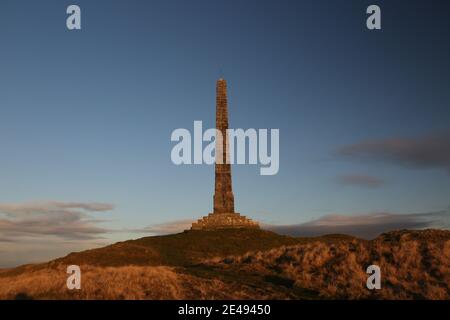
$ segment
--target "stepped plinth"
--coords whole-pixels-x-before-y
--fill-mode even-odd
[[[254,228],[259,229],[258,223],[237,213],[210,213],[209,215],[202,218],[192,224],[191,230],[212,230],[232,228]]]

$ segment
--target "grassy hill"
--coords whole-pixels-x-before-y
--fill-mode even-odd
[[[172,235],[142,238],[118,243],[102,248],[75,253],[41,265],[29,265],[0,272],[0,299],[13,299],[17,297],[31,297],[37,299],[319,299],[326,298],[361,299],[450,299],[450,230],[397,231],[386,233],[370,241],[343,235],[331,235],[313,238],[296,238],[279,235],[269,231],[237,229],[238,230],[192,231]],[[71,264],[80,265],[82,272],[82,290],[68,291],[65,284],[67,277],[65,268]],[[366,288],[366,267],[372,264],[380,265],[382,273],[382,290],[370,291]]]
[[[240,255],[250,251],[262,251],[286,245],[294,245],[305,240],[281,235],[268,231],[255,229],[225,229],[214,231],[189,231],[171,235],[147,237],[118,243],[102,248],[85,251],[77,253],[72,253],[65,257],[51,262],[55,264],[63,263],[68,264],[106,266],[143,265],[154,266],[160,265],[175,266],[185,266],[197,263],[207,258],[230,255]]]

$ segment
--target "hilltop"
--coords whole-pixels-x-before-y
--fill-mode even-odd
[[[185,266],[197,263],[204,259],[218,256],[243,254],[249,251],[262,251],[286,245],[293,245],[299,243],[300,239],[281,235],[268,231],[257,229],[223,229],[214,231],[198,231],[192,230],[181,233],[169,235],[148,237],[118,243],[102,248],[71,254],[61,259],[57,259],[54,263],[77,264],[86,264],[100,266],[148,265],[153,266],[161,265],[176,266]]]
[[[13,299],[23,297],[39,299],[293,299],[321,299],[325,298],[362,299],[450,299],[450,230],[395,231],[383,234],[371,241],[364,240],[344,235],[333,235],[311,238],[293,238],[262,230],[229,229],[213,231],[192,231],[166,236],[149,237],[121,242],[102,248],[74,253],[41,265],[30,265],[0,272],[0,298]],[[65,286],[67,276],[65,268],[71,264],[80,265],[82,272],[82,290],[70,292]],[[366,290],[366,267],[372,264],[380,265],[382,273],[382,289],[375,291]]]

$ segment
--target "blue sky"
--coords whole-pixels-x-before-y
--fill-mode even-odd
[[[106,222],[94,224],[106,229],[98,240],[108,242],[142,236],[132,230],[169,222],[199,218],[212,210],[214,170],[211,166],[174,166],[170,160],[171,132],[178,127],[192,129],[194,120],[202,120],[205,127],[213,127],[215,112],[215,80],[222,75],[228,80],[230,123],[233,128],[280,128],[280,172],[274,176],[259,176],[259,166],[233,166],[233,176],[236,210],[266,224],[298,224],[311,222],[332,214],[353,216],[379,212],[409,214],[449,210],[450,173],[449,168],[450,78],[449,5],[444,1],[375,1],[382,8],[382,31],[369,31],[365,26],[365,8],[374,1],[58,1],[7,1],[0,2],[0,207],[4,224],[26,218],[14,216],[24,204],[59,201],[52,213],[68,208],[59,204],[77,202],[75,209]],[[88,245],[75,242],[52,252],[43,245],[32,258],[28,241],[0,227],[0,266],[47,258]],[[67,31],[65,23],[67,5],[77,3],[82,9],[82,31]],[[102,203],[114,205],[109,211],[86,209],[80,203]],[[25,248],[13,257],[8,249],[20,244]],[[349,155],[342,156],[342,148],[358,145]],[[404,139],[392,148],[392,139]],[[59,237],[49,231],[44,236]],[[12,211],[6,204],[16,204]]]

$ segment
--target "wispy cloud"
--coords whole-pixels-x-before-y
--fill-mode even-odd
[[[399,137],[393,138],[373,140],[368,140],[358,143],[341,147],[337,150],[337,154],[346,157],[354,159],[374,161],[382,161],[409,167],[418,168],[442,168],[450,171],[450,130],[449,132],[418,137],[410,138],[403,138]]]
[[[450,211],[438,211],[436,212],[414,213],[400,214],[385,212],[355,215],[328,215],[307,223],[288,225],[265,225],[264,228],[281,234],[296,236],[318,236],[328,234],[346,234],[368,239],[373,238],[384,232],[401,229],[446,228],[450,227]]]
[[[0,203],[0,266],[12,266],[21,263],[44,260],[48,258],[52,258],[71,251],[85,249],[97,246],[104,241],[105,235],[113,231],[99,226],[104,220],[91,217],[92,213],[110,211],[114,209],[113,204],[101,203],[93,203],[46,201],[40,202],[14,203]]]
[[[141,229],[137,229],[129,230],[132,232],[148,234],[160,235],[178,233],[190,229],[191,225],[194,221],[190,219],[186,219],[182,220],[177,220],[165,223],[158,224],[152,225]]]
[[[359,186],[373,188],[378,187],[384,184],[385,183],[382,179],[372,176],[368,175],[356,174],[345,174],[347,175],[343,175],[336,177],[337,184],[338,183],[343,185],[354,186]]]
[[[1,213],[14,218],[28,216],[34,216],[44,214],[57,214],[63,212],[73,212],[78,211],[94,212],[109,211],[114,209],[113,204],[97,203],[66,202],[52,201],[43,201],[39,202],[15,203],[0,203],[0,213]]]
[[[87,213],[94,212],[111,211],[115,207],[111,204],[95,203],[84,203],[66,202],[48,201],[46,202],[14,203],[0,203],[0,217],[3,215],[0,219],[0,237],[8,239],[12,239],[25,236],[54,236],[66,239],[93,239],[97,238],[102,234],[107,233],[109,230],[99,227],[95,225],[98,221],[89,217]]]

